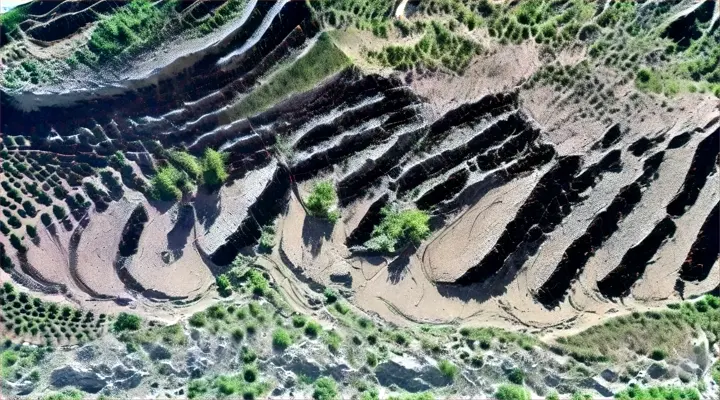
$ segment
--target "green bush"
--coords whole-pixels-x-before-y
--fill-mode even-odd
[[[246,276],[251,285],[253,294],[257,296],[264,296],[270,289],[269,283],[262,273],[254,269],[247,272]]]
[[[509,372],[508,377],[509,381],[513,383],[518,385],[522,385],[525,379],[525,373],[521,370],[517,368],[513,369]]]
[[[332,330],[327,332],[323,339],[328,346],[328,348],[331,352],[336,353],[339,349],[342,342],[342,337],[334,330]]]
[[[314,386],[313,398],[316,400],[334,400],[339,398],[336,382],[332,378],[328,377],[321,377],[315,381]]]
[[[37,237],[37,229],[32,225],[27,225],[26,228],[27,233],[29,237],[33,238]]]
[[[205,184],[212,188],[216,188],[222,185],[226,181],[229,176],[225,165],[226,161],[225,155],[208,147],[203,156],[202,161],[203,179]]]
[[[322,326],[318,323],[314,321],[311,321],[306,324],[304,331],[306,335],[312,338],[316,338],[322,330]]]
[[[512,384],[508,384],[506,385],[501,385],[498,389],[494,395],[494,398],[498,400],[531,400],[530,393],[526,389],[521,386]]]
[[[216,279],[216,283],[218,287],[218,291],[222,297],[229,297],[232,293],[232,286],[230,281],[226,274],[219,274]]]
[[[272,339],[272,343],[274,348],[278,350],[284,350],[292,344],[292,340],[288,332],[282,328],[278,328],[273,332]]]
[[[325,300],[326,304],[331,304],[337,301],[338,297],[337,293],[332,289],[328,287],[326,287],[323,293],[325,297]]]
[[[243,378],[246,382],[251,383],[256,381],[258,376],[258,371],[256,367],[251,366],[244,368],[243,374]]]
[[[208,391],[208,382],[203,379],[192,379],[188,384],[188,398],[191,399],[201,396]]]
[[[650,358],[654,360],[659,361],[663,360],[667,357],[667,353],[665,350],[659,349],[653,349],[651,353],[650,354]]]
[[[189,324],[194,327],[203,327],[207,324],[207,320],[206,315],[204,312],[199,312],[192,315],[189,320]]]
[[[263,253],[270,253],[275,245],[275,229],[271,226],[265,226],[262,230],[260,239],[259,240],[258,250]]]
[[[170,159],[181,169],[190,176],[193,180],[197,182],[201,180],[203,176],[203,170],[201,164],[196,157],[186,152],[175,150],[168,153]]]
[[[314,184],[310,195],[306,201],[306,205],[311,214],[316,217],[325,218],[334,223],[338,218],[340,214],[335,211],[331,211],[331,208],[335,207],[337,202],[337,195],[333,184],[329,181],[322,181]]]
[[[424,239],[430,235],[429,220],[429,215],[425,212],[420,210],[412,209],[400,211],[389,208],[382,209],[383,219],[379,225],[374,228],[371,239],[364,244],[370,249],[392,253],[396,251],[396,247],[410,243],[417,245]]]
[[[235,328],[232,332],[232,336],[235,341],[238,342],[242,341],[244,337],[244,331],[240,328]]]
[[[185,175],[178,170],[171,166],[166,166],[168,167],[161,168],[151,180],[151,192],[154,198],[165,201],[176,201],[181,199],[182,195],[181,187],[185,187]]]
[[[134,331],[140,329],[141,325],[141,320],[139,316],[132,314],[121,312],[117,317],[113,325],[114,330],[117,332],[128,330]]]
[[[560,398],[558,392],[554,390],[552,390],[546,395],[545,400],[560,400]]]
[[[295,328],[301,328],[305,327],[306,323],[306,318],[302,315],[294,315],[292,318],[292,323]]]
[[[374,353],[370,352],[367,352],[366,355],[366,359],[368,366],[373,367],[374,367],[377,365],[378,361],[377,357]]]
[[[438,362],[438,368],[442,374],[449,378],[454,380],[458,372],[458,367],[453,364],[447,360],[443,359]]]
[[[81,400],[84,398],[83,393],[76,389],[72,389],[70,390],[65,390],[61,392],[52,393],[42,397],[42,400]]]

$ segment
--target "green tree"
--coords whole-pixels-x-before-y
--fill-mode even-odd
[[[226,169],[225,160],[225,156],[221,153],[210,148],[207,148],[205,152],[202,160],[203,178],[206,185],[212,188],[216,188],[222,185],[227,179],[229,175]]]
[[[128,330],[136,330],[140,329],[141,324],[141,320],[139,316],[132,314],[121,312],[118,316],[113,325],[114,330],[117,332]]]
[[[313,216],[327,219],[332,222],[335,222],[339,217],[339,213],[330,209],[335,207],[337,202],[337,195],[333,184],[329,181],[322,181],[314,184],[310,195],[306,201],[307,208]]]
[[[328,377],[321,377],[315,381],[314,386],[313,398],[316,400],[334,400],[338,398],[338,391],[336,382],[332,378]]]
[[[230,296],[232,292],[232,288],[231,283],[229,279],[226,274],[220,274],[216,279],[216,283],[218,287],[218,291],[222,297],[226,297]]]
[[[403,245],[410,243],[417,245],[430,234],[429,221],[429,216],[426,212],[415,209],[411,209],[400,211],[387,207],[382,210],[383,219],[379,225],[373,230],[372,237],[365,245],[370,249],[387,252],[395,252],[398,245]]]
[[[183,174],[175,168],[171,166],[167,166],[160,169],[156,175],[151,179],[152,193],[153,197],[165,201],[178,201],[182,196],[182,191],[178,188],[183,186]]]

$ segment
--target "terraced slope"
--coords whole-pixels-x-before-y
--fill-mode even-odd
[[[419,24],[416,50],[383,46],[382,25],[360,12],[355,26],[375,29],[380,49],[359,60],[343,32],[329,27],[352,28],[325,9],[299,2],[180,1],[171,3],[67,2],[34,2],[17,11],[19,23],[3,28],[4,57],[15,62],[4,74],[2,134],[3,269],[27,289],[69,296],[79,301],[102,300],[108,308],[137,301],[152,309],[158,303],[185,303],[199,299],[240,254],[255,252],[268,231],[278,232],[267,257],[315,283],[349,287],[358,305],[391,319],[433,321],[482,318],[507,319],[536,327],[559,326],[584,314],[707,292],[720,284],[717,239],[718,167],[720,108],[712,93],[687,93],[676,98],[644,93],[645,75],[639,72],[633,85],[622,72],[600,73],[602,67],[582,60],[587,39],[578,32],[542,39],[546,26],[528,22],[528,36],[507,34],[532,61],[524,78],[504,77],[484,63],[506,50],[507,41],[475,43],[475,26],[447,27],[435,20],[423,26],[433,11],[415,5]],[[429,218],[430,237],[421,242],[399,246],[398,252],[379,252],[368,244],[391,208],[422,210]],[[50,62],[30,61],[36,45],[48,49],[77,40],[72,57],[87,57],[59,81]],[[306,199],[317,181],[329,181],[337,192],[338,223],[313,216]],[[576,10],[599,36],[614,29],[606,20],[614,8],[587,15],[587,7]],[[695,40],[699,43],[717,34],[703,6],[689,11],[704,29]],[[139,20],[156,30],[146,41],[126,32]],[[471,88],[443,103],[450,80]],[[495,26],[498,20],[474,2],[468,9]],[[502,11],[522,25],[525,6]],[[684,46],[671,24],[662,39]],[[209,167],[214,153],[226,167],[221,174]],[[406,16],[400,18],[394,35],[403,35]],[[570,77],[586,82],[566,91]],[[597,101],[618,102],[611,111]],[[374,69],[361,65],[381,57]],[[627,10],[619,9],[616,20],[624,20]],[[443,67],[443,57],[459,57]],[[584,93],[586,83],[598,96]],[[699,79],[714,89],[712,78]]]

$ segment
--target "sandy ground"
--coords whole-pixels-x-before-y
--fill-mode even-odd
[[[111,203],[109,207],[105,212],[96,214],[91,217],[88,225],[85,229],[77,251],[78,256],[77,269],[78,275],[86,285],[99,294],[115,297],[124,297],[128,296],[124,286],[118,277],[113,265],[122,237],[122,230],[117,227],[122,226],[137,204],[124,198],[119,201]]]
[[[423,264],[428,275],[436,282],[453,282],[468,269],[478,263],[492,248],[503,232],[505,227],[513,218],[516,212],[520,208],[538,180],[547,169],[545,168],[501,187],[492,190],[481,198],[478,202],[463,213],[451,224],[431,237],[422,254]]]
[[[168,234],[173,229],[175,221],[176,206],[165,212],[147,206],[149,221],[146,225],[140,240],[138,252],[133,258],[128,270],[137,281],[147,289],[157,291],[160,298],[166,296],[176,298],[191,298],[204,292],[214,280],[202,257],[195,247],[195,227],[188,233],[187,242],[182,248],[176,248],[182,253],[171,257],[170,261],[165,261],[163,253],[172,251]]]

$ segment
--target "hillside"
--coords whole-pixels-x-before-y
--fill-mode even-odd
[[[5,339],[1,393],[38,398],[74,386],[65,397],[302,397],[415,398],[465,396],[565,396],[714,399],[720,388],[718,292],[720,288],[720,5],[717,1],[461,0],[357,0],[287,1],[224,0],[34,1],[5,12],[0,18],[0,138],[0,281],[4,282],[0,329]]]

